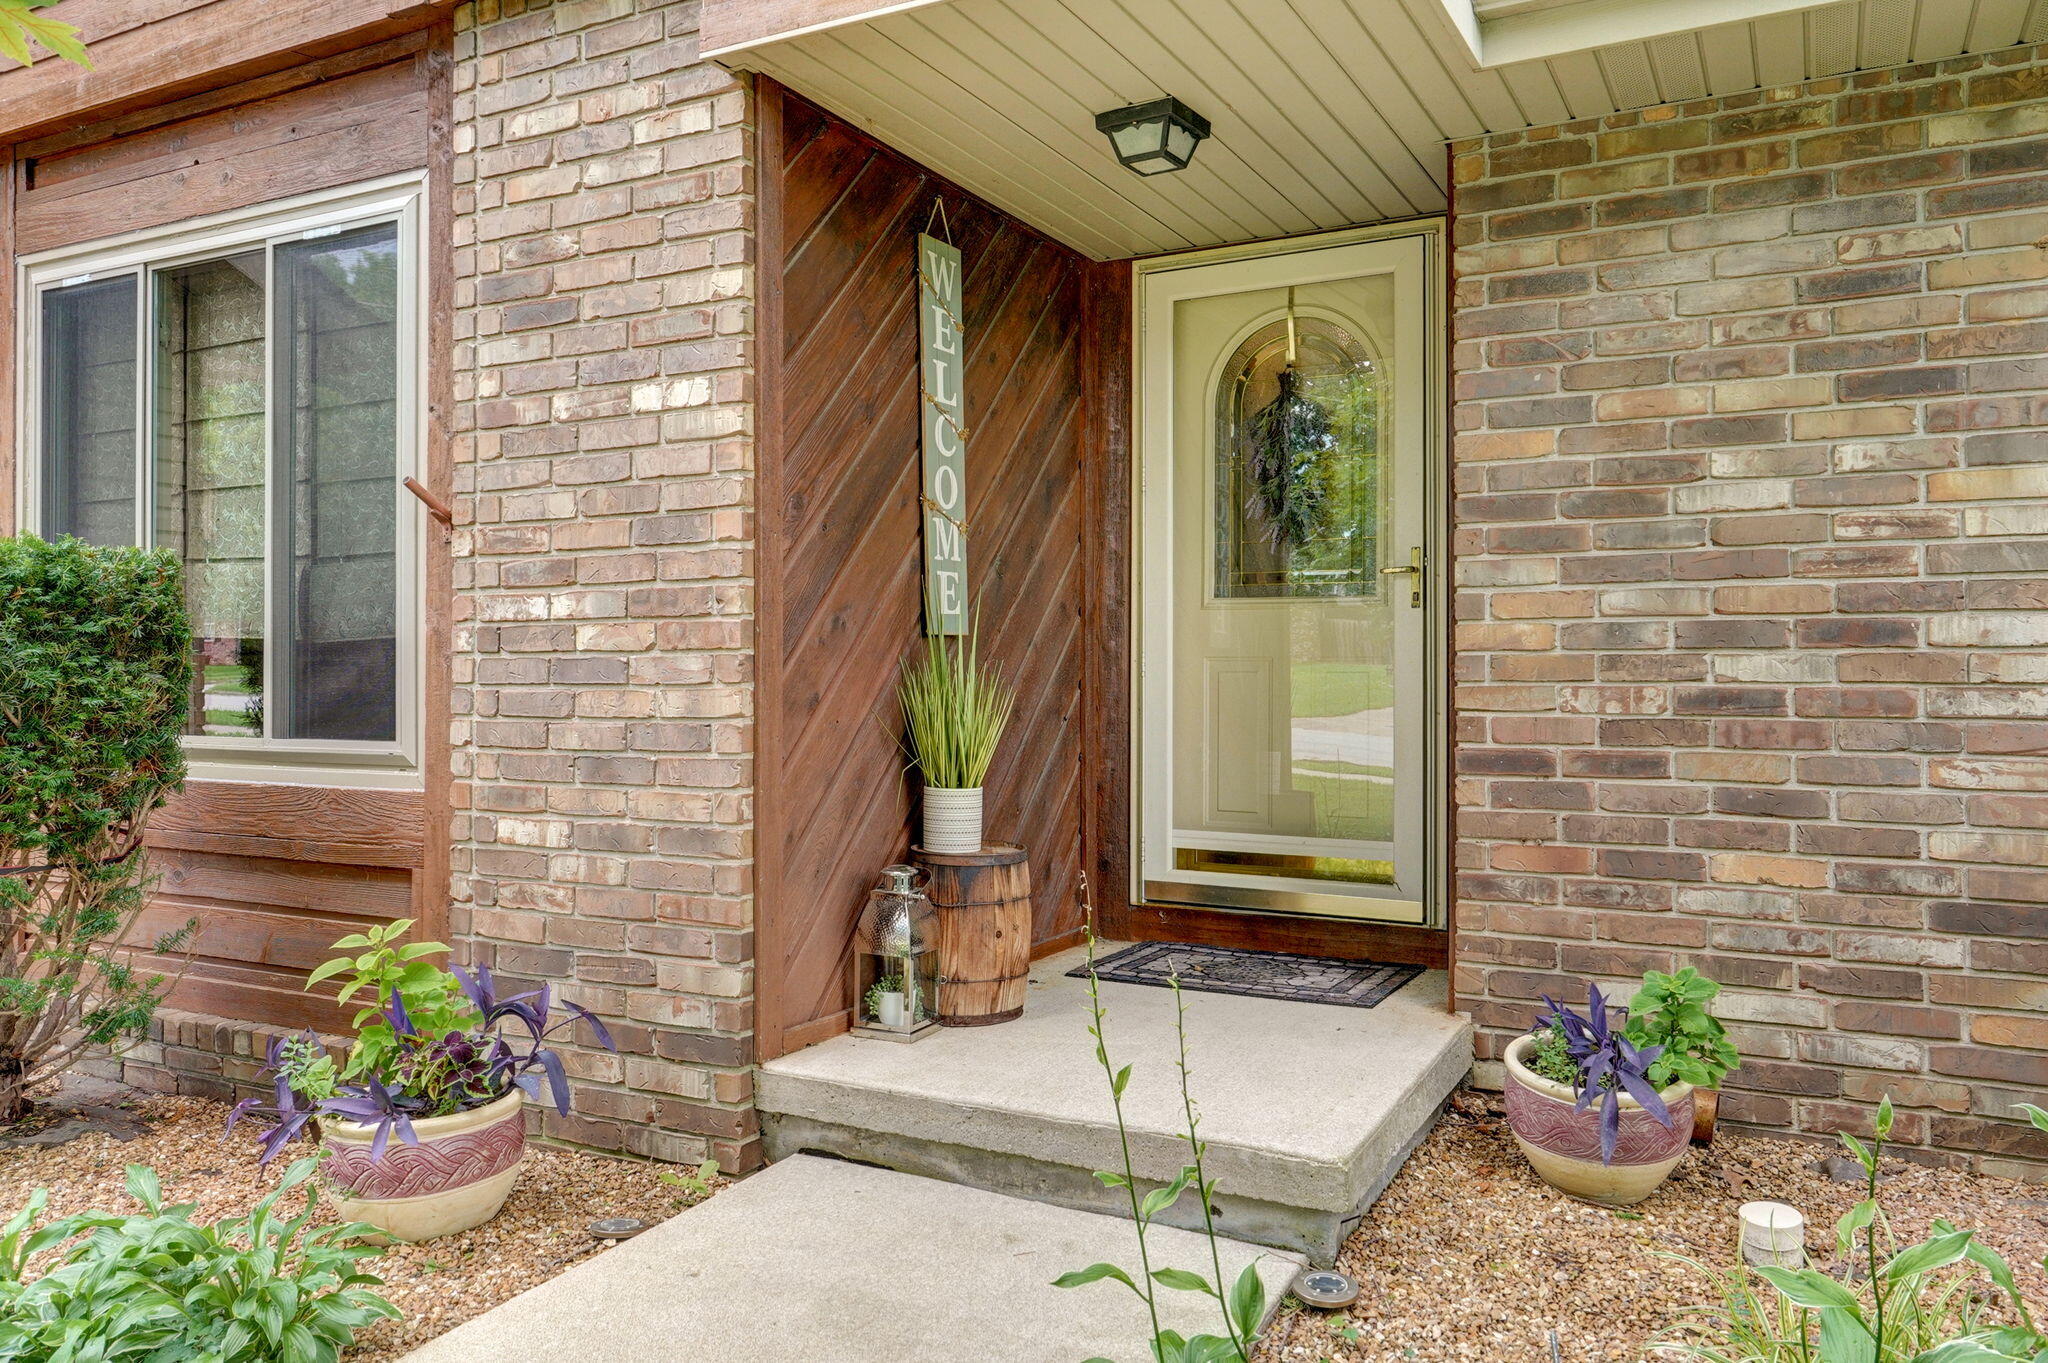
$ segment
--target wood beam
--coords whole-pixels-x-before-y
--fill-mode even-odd
[[[20,140],[66,126],[105,118],[321,58],[443,21],[456,0],[69,0],[61,16],[82,30],[95,69],[88,71],[46,55],[31,66],[0,71],[0,136]]]

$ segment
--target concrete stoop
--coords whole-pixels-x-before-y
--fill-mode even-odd
[[[1129,1222],[843,1161],[791,1157],[457,1328],[408,1355],[404,1363],[523,1363],[539,1358],[590,1360],[594,1363],[877,1363],[1075,1363],[1098,1356],[1130,1363],[1150,1357],[1145,1308],[1127,1289],[1111,1281],[1068,1290],[1050,1286],[1059,1274],[1105,1260],[1136,1270],[1136,1244]],[[1275,1305],[1299,1266],[1290,1256],[1227,1240],[1221,1254],[1227,1279],[1255,1261]],[[1211,1273],[1207,1240],[1186,1232],[1161,1228],[1153,1235],[1151,1263]],[[1212,1302],[1193,1293],[1161,1291],[1164,1325],[1187,1333],[1223,1331]]]
[[[1471,1026],[1445,1011],[1446,976],[1429,971],[1372,1010],[1202,993],[1187,993],[1189,1064],[1223,1231],[1242,1240],[1299,1252],[1324,1265],[1433,1124],[1471,1064]],[[760,1070],[757,1098],[770,1160],[817,1152],[1073,1209],[1128,1214],[1124,1194],[1101,1186],[1092,1171],[1122,1168],[1114,1114],[1089,1031],[1087,982],[1065,976],[1083,958],[1078,950],[1037,963],[1022,1019],[988,1028],[941,1029],[912,1044],[844,1036],[770,1062]],[[1144,1180],[1168,1182],[1187,1161],[1171,990],[1104,983],[1108,1045],[1114,1064],[1135,1066],[1124,1104],[1134,1165]],[[1163,1220],[1196,1225],[1200,1206],[1188,1197]]]

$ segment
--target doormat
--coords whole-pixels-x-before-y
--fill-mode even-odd
[[[1424,967],[1316,957],[1268,951],[1168,942],[1147,942],[1125,948],[1096,961],[1096,975],[1106,981],[1163,987],[1177,974],[1183,990],[1200,991],[1372,1009],[1423,972]],[[1070,978],[1087,978],[1086,965],[1068,972]]]

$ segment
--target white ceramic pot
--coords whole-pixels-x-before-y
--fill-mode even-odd
[[[1668,1129],[1625,1093],[1620,1098],[1620,1133],[1612,1162],[1601,1161],[1598,1100],[1582,1112],[1576,1111],[1574,1089],[1536,1074],[1523,1061],[1535,1038],[1525,1035],[1512,1042],[1504,1055],[1506,1109],[1511,1132],[1532,1166],[1547,1183],[1572,1196],[1609,1205],[1630,1205],[1654,1193],[1683,1157],[1693,1130],[1693,1087],[1676,1083],[1658,1093],[1674,1120]]]
[[[983,788],[944,788],[925,786],[923,794],[922,812],[923,830],[922,849],[930,853],[956,855],[979,853],[982,849],[983,825]]]
[[[907,1024],[908,1014],[905,995],[899,992],[884,992],[878,996],[877,1021],[884,1026],[893,1027],[902,1027]]]
[[[419,1144],[409,1146],[394,1131],[380,1160],[369,1157],[375,1127],[335,1118],[319,1118],[321,1142],[328,1152],[320,1171],[334,1193],[337,1212],[344,1219],[368,1223],[398,1240],[414,1242],[452,1234],[483,1224],[498,1213],[517,1178],[524,1151],[523,1091],[515,1089],[484,1107],[412,1123]]]

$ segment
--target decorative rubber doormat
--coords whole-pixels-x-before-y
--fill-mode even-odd
[[[1150,941],[1124,948],[1096,961],[1096,975],[1104,981],[1166,987],[1176,974],[1185,990],[1369,1008],[1376,1006],[1424,971],[1422,966],[1365,962],[1246,949]],[[1068,972],[1069,977],[1086,978],[1086,965]]]

